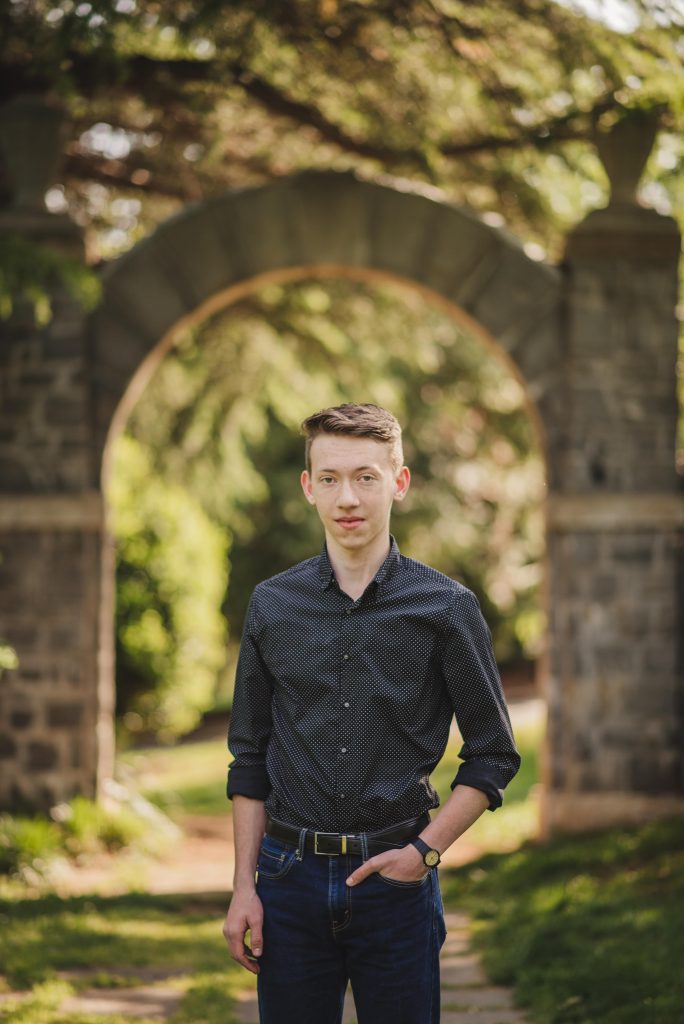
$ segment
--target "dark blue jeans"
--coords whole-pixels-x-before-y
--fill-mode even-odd
[[[407,884],[374,874],[350,889],[344,882],[350,873],[363,862],[360,856],[327,856],[292,847],[266,835],[259,854],[257,891],[264,908],[264,951],[259,960],[258,993],[261,1024],[340,1024],[347,981],[351,981],[359,1024],[438,1024],[440,1015],[439,953],[446,934],[437,871],[431,870],[421,881]]]

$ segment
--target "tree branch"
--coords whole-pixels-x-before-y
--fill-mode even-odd
[[[120,88],[127,93],[137,95],[143,93],[150,106],[165,106],[172,100],[179,102],[183,97],[182,87],[193,83],[209,85],[214,94],[226,80],[226,75],[248,95],[272,114],[288,118],[298,124],[314,128],[322,139],[349,153],[375,160],[388,167],[409,166],[431,177],[433,173],[426,154],[417,148],[397,148],[351,134],[324,114],[317,106],[296,99],[237,60],[159,60],[136,54],[120,66]],[[547,147],[556,142],[589,138],[590,125],[580,127],[571,123],[576,118],[586,116],[584,112],[574,110],[516,134],[490,135],[437,146],[436,153],[446,158],[530,147]],[[104,91],[111,96],[112,82],[103,80],[101,66],[95,56],[71,53],[69,57],[75,82],[83,93],[92,96]],[[30,75],[34,89],[40,79],[26,69],[7,65],[0,72],[0,87],[6,84],[4,78],[11,77],[13,92],[26,85],[21,72]],[[99,174],[117,181],[119,170],[109,171],[100,166]],[[169,185],[171,195],[179,195],[179,190]],[[611,103],[607,101],[602,109],[609,109]]]
[[[68,179],[83,181],[95,181],[108,186],[178,199],[186,203],[192,202],[198,198],[197,193],[190,195],[188,189],[184,188],[178,174],[167,180],[157,172],[149,168],[141,168],[151,175],[146,182],[132,180],[136,170],[141,170],[140,165],[132,166],[122,160],[95,160],[78,153],[67,154],[64,162],[62,176]]]

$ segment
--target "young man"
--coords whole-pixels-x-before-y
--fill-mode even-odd
[[[376,406],[350,404],[317,412],[304,422],[307,467],[300,476],[306,500],[316,508],[326,535],[322,553],[258,585],[251,598],[241,646],[229,740],[234,759],[229,769],[228,794],[233,801],[236,863],[233,894],[223,931],[233,958],[257,975],[261,1024],[340,1024],[346,981],[351,980],[359,1024],[433,1024],[439,1020],[439,952],[446,933],[436,868],[442,853],[485,811],[501,805],[503,790],[520,765],[487,628],[473,593],[430,567],[402,556],[389,530],[391,507],[406,496],[411,476],[403,461],[400,426],[392,414]],[[454,712],[464,741],[451,795],[434,820],[428,813],[439,802],[428,778],[444,753]]]

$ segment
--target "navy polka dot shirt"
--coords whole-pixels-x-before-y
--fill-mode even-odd
[[[454,713],[463,739],[461,763],[452,787],[460,783],[480,789],[487,794],[491,811],[501,804],[503,790],[520,766],[491,643],[491,635],[472,591],[420,562],[402,556],[393,537],[389,555],[363,594],[356,602],[338,588],[327,551],[257,585],[251,598],[241,645],[228,741],[233,760],[228,771],[228,797],[239,794],[264,801],[269,815],[291,825],[333,832],[374,831],[418,816],[440,803],[429,777],[444,753]]]

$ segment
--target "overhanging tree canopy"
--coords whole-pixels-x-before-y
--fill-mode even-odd
[[[553,248],[559,229],[600,198],[605,181],[586,144],[593,132],[636,109],[661,108],[665,130],[681,127],[684,102],[682,43],[684,12],[679,3],[634,3],[640,24],[630,33],[619,33],[554,0],[493,0],[485,5],[464,0],[289,0],[284,3],[159,0],[15,0],[0,13],[2,94],[39,90],[59,94],[67,103],[73,121],[63,178],[68,199],[83,221],[114,223],[142,231],[177,203],[198,199],[228,186],[249,184],[306,166],[355,167],[371,176],[382,171],[439,185],[452,198],[501,215],[517,232]],[[658,173],[673,184],[681,153],[673,142]],[[124,195],[141,201],[138,206],[111,203]]]

